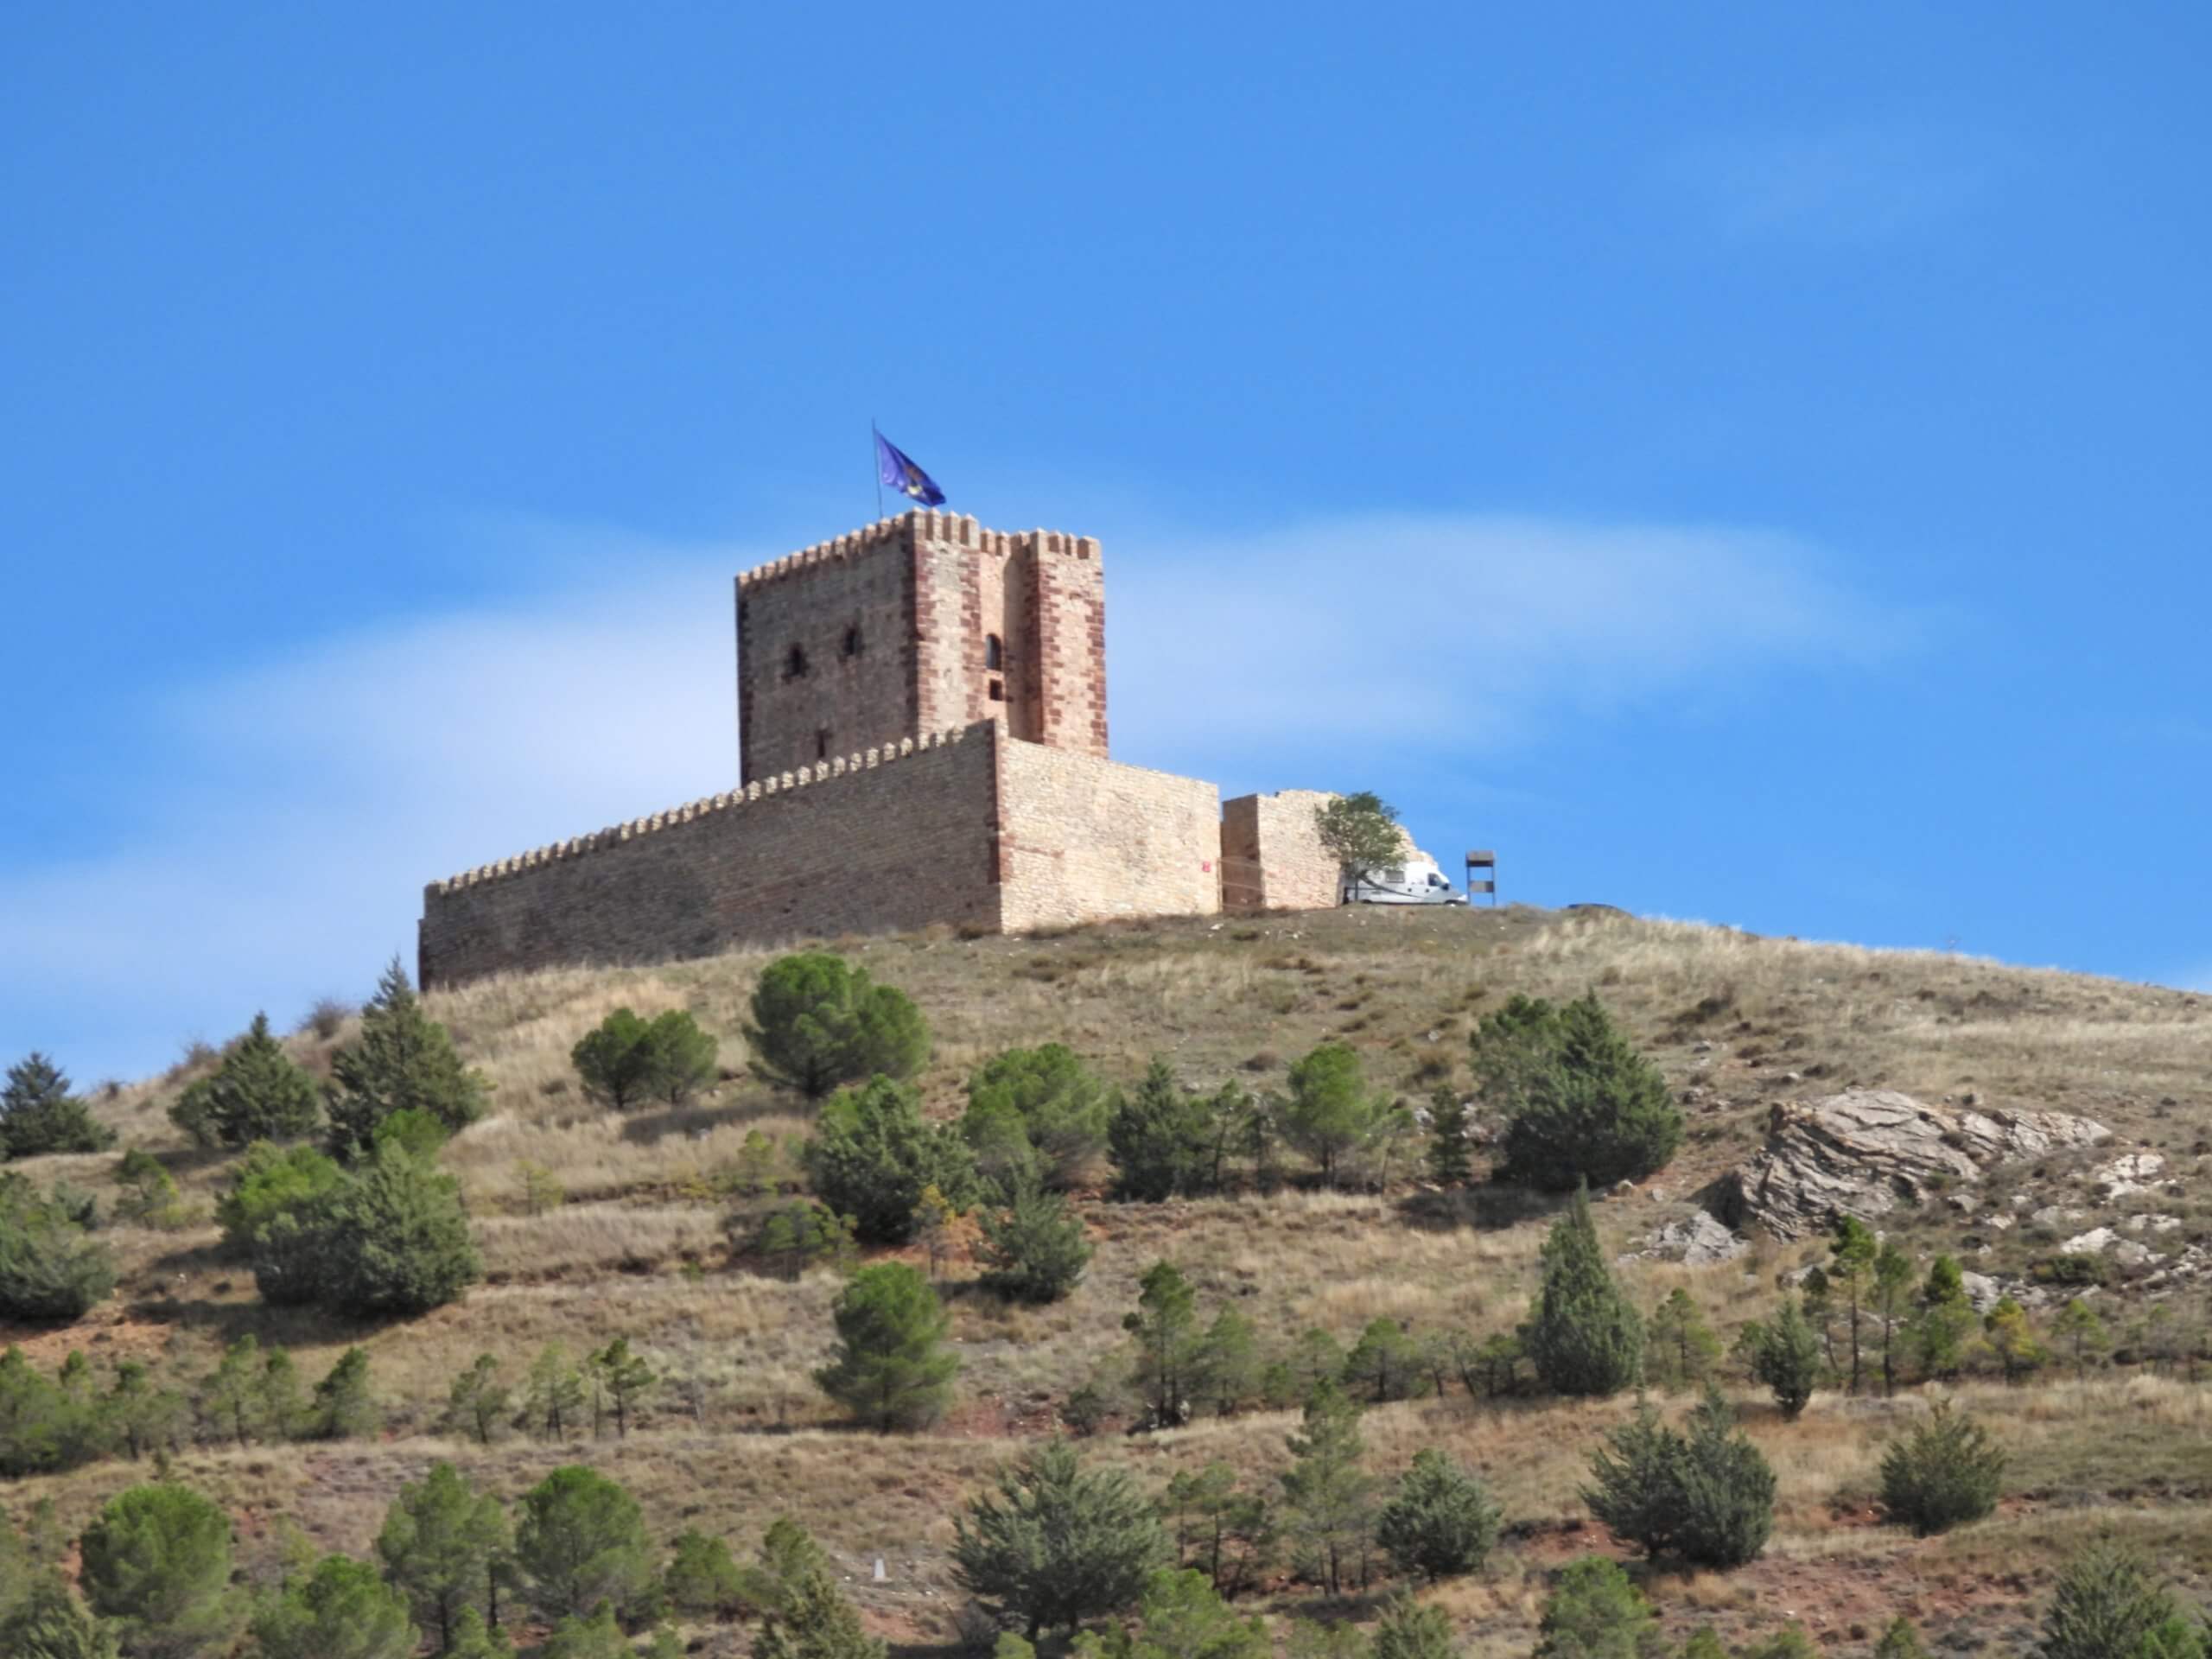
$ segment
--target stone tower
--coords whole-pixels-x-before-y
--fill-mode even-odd
[[[1054,531],[1002,532],[982,528],[970,517],[917,510],[819,544],[739,576],[736,586],[741,784],[769,779],[836,757],[993,720],[1016,739],[1105,760],[1108,751],[1101,556],[1097,541]]]

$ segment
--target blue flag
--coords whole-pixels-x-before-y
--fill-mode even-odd
[[[947,499],[937,483],[917,464],[879,432],[874,434],[880,480],[884,485],[919,503],[931,507],[941,505]]]

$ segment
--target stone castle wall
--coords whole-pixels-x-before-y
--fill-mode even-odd
[[[1339,869],[1323,847],[1314,824],[1315,810],[1333,797],[1324,791],[1287,790],[1272,793],[1235,798],[1223,804],[1223,907],[1233,911],[1330,907],[1338,902]]]
[[[997,928],[995,744],[990,727],[844,757],[478,870],[427,887],[419,940],[419,980],[427,986],[562,964],[628,963],[711,954],[739,945],[918,928],[937,922]]]
[[[1217,788],[1210,783],[1113,762],[1090,755],[1019,741],[1003,744],[1000,759],[1001,925],[1008,931],[1136,915],[1211,914],[1219,909],[1220,815]]]

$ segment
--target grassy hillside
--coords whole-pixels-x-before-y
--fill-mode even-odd
[[[313,1379],[350,1343],[366,1346],[392,1423],[378,1441],[188,1451],[178,1474],[230,1504],[263,1571],[278,1554],[286,1517],[325,1548],[365,1550],[396,1487],[444,1456],[510,1497],[580,1450],[512,1439],[484,1449],[441,1437],[435,1425],[452,1376],[488,1350],[515,1381],[548,1341],[579,1353],[624,1334],[669,1378],[645,1429],[580,1449],[639,1495],[658,1536],[695,1524],[747,1541],[778,1511],[796,1515],[854,1572],[850,1590],[885,1635],[923,1644],[949,1640],[958,1601],[945,1556],[956,1507],[1088,1381],[1117,1379],[1137,1275],[1166,1256],[1198,1284],[1203,1314],[1233,1302],[1274,1347],[1315,1326],[1348,1344],[1380,1314],[1426,1331],[1508,1332],[1524,1312],[1551,1206],[1510,1190],[1333,1192],[1296,1179],[1277,1191],[1149,1206],[1081,1199],[1097,1255],[1074,1296],[1046,1308],[1010,1307],[973,1289],[974,1267],[958,1246],[942,1270],[963,1363],[961,1405],[931,1433],[882,1439],[847,1433],[808,1378],[828,1349],[834,1274],[784,1282],[735,1262],[724,1236],[739,1150],[755,1130],[779,1144],[808,1130],[798,1102],[744,1075],[743,1010],[766,952],[683,964],[510,977],[427,999],[493,1087],[493,1113],[447,1147],[474,1213],[489,1280],[459,1306],[382,1328],[261,1305],[250,1274],[215,1255],[213,1228],[112,1233],[124,1270],[118,1295],[70,1329],[6,1333],[49,1370],[69,1350],[156,1358],[181,1379],[206,1371],[222,1343],[246,1331],[289,1348]],[[1062,1040],[1117,1081],[1162,1055],[1188,1084],[1280,1087],[1288,1062],[1330,1036],[1357,1045],[1373,1077],[1415,1096],[1468,1079],[1467,1036],[1479,1015],[1516,992],[1563,997],[1594,988],[1662,1068],[1689,1121],[1681,1155],[1650,1183],[1598,1206],[1608,1248],[1627,1251],[1760,1141],[1771,1106],[1863,1084],[1990,1107],[2047,1107],[2094,1116],[2116,1131],[2113,1147],[1999,1171],[1982,1204],[1900,1211],[1891,1229],[1921,1258],[1945,1249],[1974,1271],[2020,1277],[2053,1249],[2052,1228],[1977,1226],[2015,1190],[2105,1221],[2149,1210],[2179,1219],[2170,1244],[2212,1243],[2212,998],[1948,957],[1813,944],[1618,916],[1513,908],[1454,914],[1382,912],[1133,924],[1016,939],[925,935],[838,946],[921,1004],[938,1040],[923,1085],[933,1110],[957,1113],[972,1066],[1001,1048]],[[1822,1394],[1795,1424],[1743,1389],[1747,1424],[1782,1477],[1777,1532],[1764,1559],[1740,1571],[1651,1581],[1674,1636],[1708,1619],[1733,1637],[1800,1618],[1834,1652],[1864,1651],[1899,1610],[1955,1652],[2017,1649],[2056,1559],[2105,1530],[2138,1539],[2202,1594],[2212,1563],[2212,1404],[2189,1361],[2017,1389],[1974,1381],[1958,1390],[2014,1450],[2012,1494],[1993,1521],[1928,1541],[1878,1524],[1870,1497],[1885,1435],[1926,1403]],[[1438,1444],[1480,1469],[1505,1507],[1510,1541],[1485,1572],[1435,1592],[1477,1653],[1526,1653],[1547,1572],[1577,1551],[1611,1547],[1576,1496],[1595,1440],[1630,1403],[1478,1402],[1458,1392],[1370,1413],[1370,1466],[1394,1477],[1421,1446]],[[612,1116],[582,1100],[567,1056],[575,1039],[615,1006],[689,1008],[721,1039],[725,1080],[691,1108]],[[1217,1458],[1258,1473],[1281,1467],[1294,1414],[1258,1413],[1150,1436],[1101,1435],[1091,1455],[1126,1460],[1151,1483]],[[1821,1247],[1768,1243],[1714,1268],[1633,1262],[1621,1269],[1643,1306],[1686,1285],[1726,1338]],[[189,1149],[165,1116],[194,1065],[100,1100],[123,1144],[157,1151],[204,1213],[231,1160]],[[113,1462],[11,1486],[12,1510],[51,1496],[70,1525],[143,1471]],[[2098,1158],[2140,1147],[2164,1154],[2175,1186],[2100,1206],[2077,1179]],[[2201,1346],[2208,1289],[2196,1281],[2168,1287],[2162,1325]],[[2099,1294],[2124,1350],[2147,1298],[2118,1283]],[[105,1196],[113,1155],[36,1160]],[[352,1026],[291,1039],[296,1058],[321,1070]],[[1303,1587],[1279,1584],[1261,1604],[1274,1613],[1314,1611]],[[700,1652],[739,1651],[736,1633],[700,1630]]]

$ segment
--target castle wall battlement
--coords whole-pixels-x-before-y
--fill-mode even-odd
[[[766,563],[736,577],[740,594],[804,573],[822,563],[847,561],[893,547],[911,547],[918,538],[999,556],[1038,552],[1096,561],[1101,555],[1097,538],[1043,529],[1023,531],[1000,531],[983,527],[973,516],[918,510],[881,519]]]

